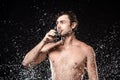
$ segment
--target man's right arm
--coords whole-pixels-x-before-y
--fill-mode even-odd
[[[42,40],[40,43],[31,50],[26,54],[24,60],[22,62],[23,66],[29,67],[31,65],[35,65],[39,62],[36,60],[40,54],[41,56],[41,61],[44,59],[46,54],[43,52],[41,50],[45,44],[44,40],[43,42]]]
[[[56,46],[61,44],[62,42],[63,41],[59,41],[55,43],[51,42],[53,41],[53,36],[55,36],[55,30],[50,30],[46,35],[43,40],[39,43],[38,44],[37,46],[36,46],[26,54],[24,60],[22,62],[23,66],[30,67],[31,64],[33,66],[38,64],[41,63],[44,59],[45,61],[46,56],[48,53],[48,51]],[[50,43],[47,43],[48,42]]]

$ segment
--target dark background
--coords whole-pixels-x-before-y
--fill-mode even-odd
[[[120,55],[120,40],[119,36],[120,32],[119,33],[120,23],[120,9],[119,2],[114,0],[109,1],[105,0],[52,0],[18,0],[1,0],[0,3],[0,80],[50,80],[50,74],[49,63],[48,59],[47,59],[39,65],[32,69],[31,68],[27,69],[22,66],[21,63],[26,53],[39,43],[40,41],[49,30],[55,26],[54,17],[54,16],[57,12],[67,10],[71,10],[76,13],[79,23],[78,30],[76,31],[76,35],[78,39],[85,42],[93,47],[96,53],[97,67],[98,65],[99,80],[118,80],[120,77],[120,70],[119,72],[120,61],[119,63],[120,58],[119,53]],[[86,75],[85,74],[84,80],[88,80]]]

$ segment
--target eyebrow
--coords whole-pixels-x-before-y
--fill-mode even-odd
[[[63,21],[66,21],[64,20],[59,20],[61,21],[56,21],[56,23]]]

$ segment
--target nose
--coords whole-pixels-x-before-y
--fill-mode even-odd
[[[60,24],[57,24],[57,29],[59,30],[61,28]]]

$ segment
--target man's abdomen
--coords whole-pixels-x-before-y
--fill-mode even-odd
[[[74,69],[66,68],[68,69],[63,68],[65,69],[60,68],[58,69],[53,69],[52,67],[52,80],[82,80],[82,78],[84,73],[83,69],[82,71]]]

